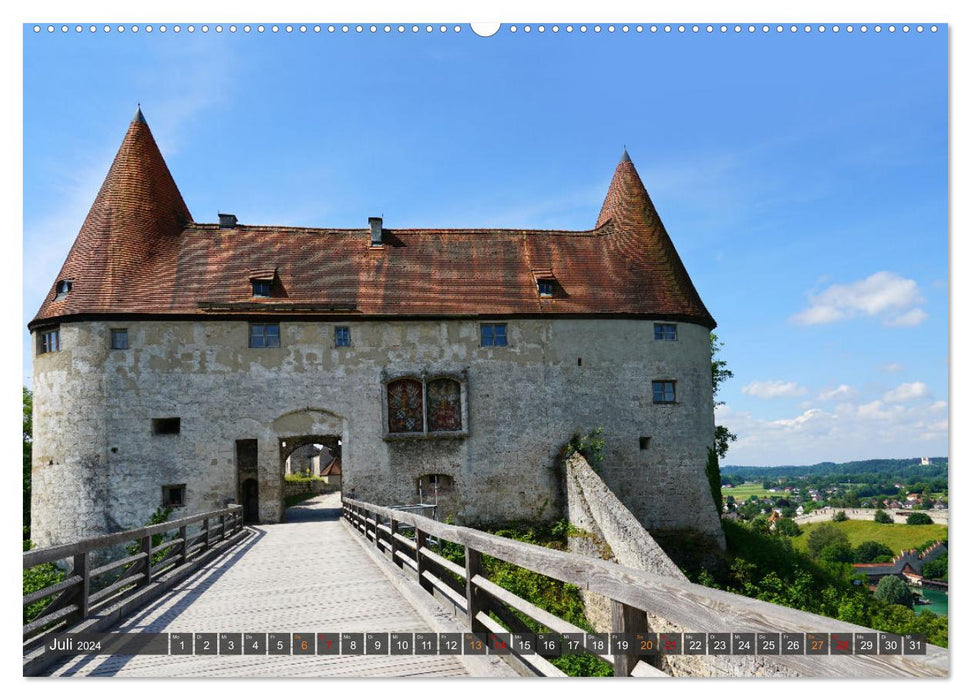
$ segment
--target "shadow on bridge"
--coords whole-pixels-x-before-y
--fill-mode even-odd
[[[319,495],[286,509],[284,522],[289,523],[315,522],[338,521],[341,516],[341,506],[340,493],[333,493]]]
[[[265,531],[257,526],[246,526],[253,534],[241,544],[213,560],[201,570],[149,604],[111,631],[119,632],[162,633],[177,618],[241,559],[265,536]],[[135,657],[131,655],[115,655],[109,657],[87,674],[91,676],[113,676]],[[71,676],[93,659],[95,655],[67,658],[64,663],[52,666],[47,673],[63,668],[63,675]],[[172,606],[149,623],[142,623],[156,611],[170,605]]]

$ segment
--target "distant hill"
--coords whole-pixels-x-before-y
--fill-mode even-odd
[[[948,459],[943,457],[930,458],[931,465],[921,466],[921,458],[897,459],[877,459],[854,461],[841,463],[825,462],[812,465],[754,466],[727,465],[720,468],[723,477],[730,476],[737,479],[753,481],[783,477],[794,477],[809,476],[813,477],[846,476],[869,474],[890,475],[901,478],[917,477],[922,478],[947,478],[948,468]]]

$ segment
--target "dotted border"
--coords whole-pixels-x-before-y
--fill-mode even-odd
[[[350,25],[346,24],[330,25],[287,24],[283,25],[190,24],[130,25],[35,24],[32,28],[35,34],[46,33],[120,33],[182,33],[236,33],[277,34],[281,33],[376,34],[408,33],[445,34],[466,31],[461,25],[402,25]],[[731,33],[738,34],[803,33],[807,34],[868,32],[911,33],[938,32],[939,26],[934,24],[872,25],[800,25],[794,24],[730,25],[664,24],[660,25],[626,24],[620,25],[580,24],[552,25],[508,24],[499,29],[510,33],[567,33],[640,33]]]

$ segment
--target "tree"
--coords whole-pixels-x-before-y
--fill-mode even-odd
[[[874,516],[874,521],[878,523],[888,524],[893,523],[892,516],[882,509],[878,509]]]
[[[727,368],[727,361],[722,359],[716,359],[716,356],[723,347],[725,343],[719,342],[718,337],[715,333],[710,333],[711,369],[713,398],[717,397],[721,384],[734,376],[733,372]],[[714,437],[714,448],[719,458],[724,459],[731,443],[737,440],[737,435],[731,432],[724,426],[716,426]],[[715,401],[715,406],[721,405],[725,402]]]
[[[26,540],[30,538],[30,518],[31,484],[32,442],[32,392],[23,386],[23,529],[23,538]]]
[[[830,524],[823,524],[811,531],[808,538],[808,546],[810,554],[813,558],[819,558],[824,548],[835,543],[842,543],[849,546],[849,541],[847,535],[841,530],[835,526]]]
[[[775,522],[775,531],[777,534],[791,537],[799,536],[801,531],[797,523],[789,517],[784,517]]]
[[[884,561],[890,561],[894,553],[887,545],[874,541],[864,541],[857,546],[854,550],[854,560],[859,563],[874,563]]]
[[[913,596],[910,590],[904,581],[892,575],[882,577],[874,593],[874,597],[888,603],[902,605],[912,609],[913,606]]]
[[[854,558],[854,553],[848,542],[840,541],[835,541],[824,546],[819,555],[819,559],[830,562],[841,563],[852,563]]]
[[[948,581],[948,556],[945,552],[937,558],[929,562],[924,565],[922,573],[925,578],[940,581]]]
[[[917,512],[909,515],[906,520],[906,525],[929,525],[934,523],[930,516],[925,513]]]
[[[833,515],[832,520],[834,522],[843,522],[848,520],[848,516],[844,510],[840,510]]]

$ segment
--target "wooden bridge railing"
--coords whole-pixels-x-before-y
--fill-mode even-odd
[[[23,597],[23,608],[47,598],[53,599],[22,626],[25,649],[46,633],[62,629],[133,597],[154,581],[196,560],[243,529],[242,506],[232,505],[225,508],[159,524],[82,540],[78,542],[32,550],[23,553],[23,570],[44,564],[68,561],[72,564],[63,580]],[[124,545],[132,554],[122,556]],[[96,560],[94,553],[105,549]]]
[[[484,554],[595,593],[612,601],[612,632],[647,632],[644,612],[654,614],[679,629],[650,631],[741,632],[875,632],[863,627],[726,592],[627,568],[613,563],[502,538],[470,528],[445,524],[421,516],[346,498],[342,501],[342,517],[381,553],[402,569],[411,570],[427,593],[436,594],[451,602],[474,633],[531,633],[520,614],[559,634],[584,631],[498,586],[484,576],[480,560]],[[947,650],[928,644],[925,655],[817,655],[760,657],[785,670],[786,675],[816,677],[883,677],[946,676],[948,672]],[[562,672],[541,656],[511,654],[505,658],[521,672],[547,676],[563,676]],[[636,665],[639,672],[649,670],[639,656],[596,655],[614,665],[615,675],[629,676]],[[463,546],[465,567],[446,559],[429,547],[429,537]]]

